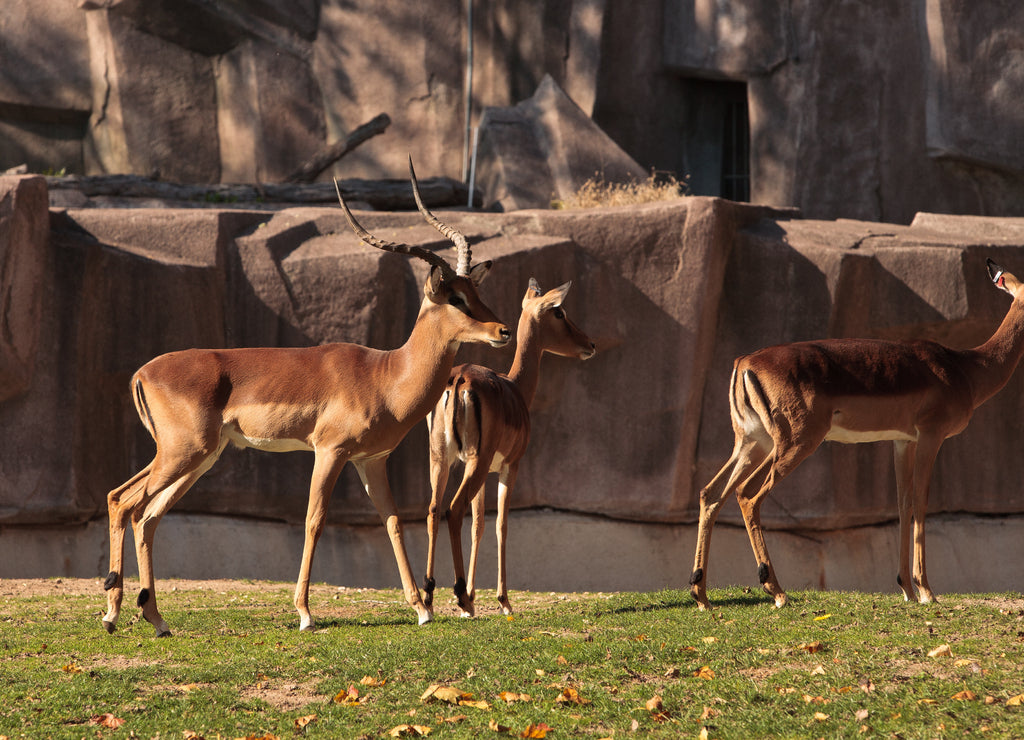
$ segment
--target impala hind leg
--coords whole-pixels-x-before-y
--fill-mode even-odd
[[[462,611],[461,616],[469,617],[474,615],[474,603],[467,590],[467,585],[461,533],[467,505],[483,487],[488,473],[488,465],[482,464],[480,457],[470,457],[466,462],[463,480],[449,505],[447,518],[455,578],[454,594]]]
[[[475,613],[475,580],[477,569],[477,560],[485,526],[485,486],[481,486],[478,492],[473,497],[471,501],[471,547],[466,579],[466,591],[465,606],[460,616],[465,617],[473,617]]]
[[[739,482],[747,478],[755,467],[765,459],[767,453],[755,440],[738,437],[732,455],[713,479],[700,493],[700,508],[697,538],[693,570],[690,578],[691,594],[702,611],[710,607],[706,594],[706,589],[711,533],[722,506],[732,493]]]
[[[102,620],[103,626],[109,634],[115,632],[123,597],[123,562],[124,536],[134,507],[142,504],[148,479],[153,464],[152,462],[122,485],[108,493],[109,543],[109,571],[104,583],[104,588],[107,593],[108,610]]]
[[[513,611],[508,598],[506,572],[507,517],[509,509],[509,494],[514,486],[518,470],[518,463],[503,467],[499,475],[496,525],[498,570],[497,581],[497,599],[505,615],[511,615]]]
[[[911,529],[913,520],[914,463],[917,447],[917,443],[897,440],[893,446],[897,489],[897,499],[899,519],[899,560],[897,582],[903,592],[905,601],[916,600],[911,573]]]
[[[433,615],[433,599],[436,583],[434,578],[435,567],[436,542],[439,520],[439,510],[446,488],[450,470],[450,466],[443,460],[436,456],[432,449],[430,466],[431,488],[431,497],[427,519],[427,560],[423,602],[428,611]]]
[[[387,456],[378,458],[360,461],[355,464],[357,471],[370,498],[387,530],[394,552],[407,601],[417,612],[419,625],[432,621],[432,614],[424,604],[410,566],[404,543],[402,528],[387,477],[386,468]]]
[[[807,440],[794,441],[786,445],[778,440],[772,453],[737,489],[737,498],[758,568],[758,576],[764,590],[773,598],[775,607],[780,608],[787,603],[787,597],[778,580],[766,546],[760,520],[760,509],[764,500],[777,484],[791,472],[818,447],[824,437],[824,433],[818,435],[808,435]],[[749,494],[755,488],[757,493]]]

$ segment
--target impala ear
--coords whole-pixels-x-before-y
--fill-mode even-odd
[[[545,303],[547,308],[552,308],[561,306],[571,286],[571,281],[569,281],[564,284],[548,292],[545,296]]]
[[[492,266],[492,261],[488,260],[486,261],[475,265],[470,269],[469,278],[475,286],[479,286],[487,276]]]
[[[429,296],[436,296],[440,291],[443,281],[443,272],[438,266],[432,266],[429,273],[425,286],[425,293]]]

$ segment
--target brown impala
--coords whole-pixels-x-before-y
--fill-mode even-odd
[[[701,493],[698,532],[691,591],[702,610],[708,607],[706,584],[711,531],[723,502],[735,491],[758,567],[760,582],[779,608],[786,603],[786,595],[779,584],[764,542],[760,521],[760,507],[767,494],[825,440],[852,443],[893,440],[900,528],[899,570],[897,579],[906,599],[927,603],[935,600],[925,573],[925,523],[930,475],[941,443],[965,429],[975,409],[1006,385],[1024,352],[1024,290],[1019,280],[988,259],[988,270],[993,283],[1014,298],[1007,314],[989,341],[973,349],[955,350],[930,341],[895,341],[842,339],[802,342],[766,348],[735,360],[729,398],[735,441],[731,458]],[[911,541],[913,545],[913,576],[910,565]]]
[[[108,494],[110,537],[110,572],[104,585],[108,592],[108,611],[102,620],[108,632],[114,632],[123,595],[123,540],[129,517],[133,526],[141,588],[137,603],[160,637],[171,633],[157,607],[152,561],[153,535],[161,518],[217,460],[227,444],[278,452],[309,449],[315,456],[306,517],[304,547],[294,599],[302,631],[314,628],[308,604],[310,568],[333,488],[343,466],[351,460],[391,539],[408,603],[417,611],[421,625],[432,617],[422,602],[407,558],[399,518],[386,475],[386,459],[411,428],[431,410],[442,393],[458,347],[464,342],[485,342],[499,348],[510,340],[510,332],[481,300],[476,290],[491,266],[489,261],[471,267],[471,253],[464,235],[440,222],[422,204],[410,159],[410,171],[416,203],[426,220],[456,245],[459,265],[454,270],[442,257],[427,249],[379,240],[358,225],[338,191],[339,202],[353,230],[366,243],[380,249],[415,256],[431,265],[417,319],[407,342],[397,350],[383,351],[345,343],[306,348],[260,348],[172,352],[155,358],[135,373],[130,384],[138,414],[158,446],[153,461],[127,482]]]
[[[538,385],[541,357],[544,352],[585,360],[595,355],[595,345],[568,317],[561,307],[572,283],[565,284],[544,294],[533,278],[522,302],[522,313],[518,324],[516,354],[508,375],[501,375],[478,365],[461,365],[452,370],[447,388],[429,418],[432,498],[428,515],[428,553],[424,600],[428,608],[433,608],[435,542],[438,528],[437,514],[452,465],[460,458],[465,464],[463,479],[449,507],[448,524],[456,579],[455,594],[464,617],[474,616],[476,562],[484,525],[484,485],[489,472],[499,472],[497,521],[498,561],[497,596],[505,614],[513,613],[507,597],[505,558],[509,494],[514,486],[520,462],[526,450],[530,431],[529,409]],[[467,583],[463,560],[461,533],[467,501],[471,499],[473,516],[472,545]]]

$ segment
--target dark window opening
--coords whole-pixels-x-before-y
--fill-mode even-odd
[[[682,98],[685,111],[682,134],[683,143],[681,172],[686,173],[689,192],[695,195],[717,196],[737,201],[749,201],[751,192],[750,169],[749,122],[746,84],[741,82],[700,78],[681,78]]]
[[[735,201],[750,201],[749,143],[749,123],[746,96],[741,100],[726,101],[724,114],[720,196]]]

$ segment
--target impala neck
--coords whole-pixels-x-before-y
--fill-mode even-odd
[[[519,324],[517,331],[517,343],[515,356],[512,366],[507,375],[510,380],[517,385],[528,407],[532,404],[539,380],[540,365],[541,357],[544,351],[535,332],[526,321]]]
[[[996,393],[1008,382],[1024,353],[1024,304],[1015,299],[999,327],[989,340],[972,351],[977,363],[969,372],[975,408]]]
[[[405,410],[413,415],[425,416],[432,408],[443,391],[444,385],[454,363],[455,356],[460,344],[445,324],[438,312],[430,310],[425,299],[412,331],[404,345],[388,353],[389,381],[391,387],[386,390],[393,400],[392,408]]]

